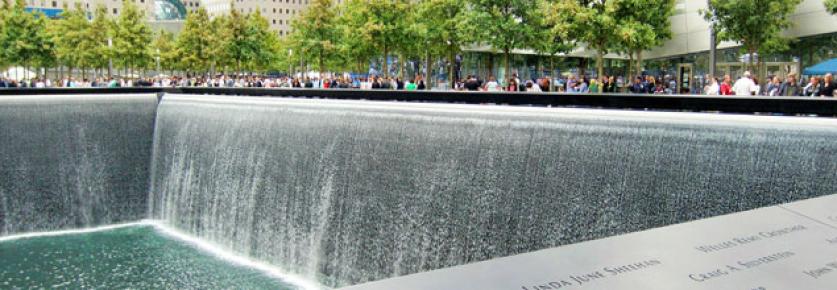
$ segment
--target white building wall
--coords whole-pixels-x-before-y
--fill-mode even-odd
[[[699,12],[707,8],[707,0],[677,0],[675,15],[671,18],[673,37],[662,45],[645,53],[647,59],[666,57],[706,51],[710,50],[710,29],[709,24]],[[826,12],[822,0],[803,0],[789,19],[796,24],[784,33],[789,37],[800,37],[837,32],[837,16],[831,15]],[[717,48],[725,48],[737,46],[736,42],[722,42]]]

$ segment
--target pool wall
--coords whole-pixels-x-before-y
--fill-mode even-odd
[[[149,166],[157,101],[156,94],[127,95],[24,96],[0,96],[0,236],[26,232],[68,229],[86,227],[138,220],[146,216]]]
[[[270,98],[165,95],[158,107],[157,96],[137,94],[117,96],[46,96],[0,97],[0,235],[93,226],[148,218],[159,219],[180,230],[233,251],[332,286],[342,286],[490,259],[828,194],[837,194],[837,123],[836,119],[602,110]]]
[[[152,217],[204,239],[336,287],[484,260],[637,231],[837,192],[837,120],[829,119],[522,107],[173,95],[165,95],[158,111],[151,196]]]

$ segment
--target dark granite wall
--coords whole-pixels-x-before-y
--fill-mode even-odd
[[[22,96],[0,96],[0,236],[17,233],[77,228],[131,221],[145,218],[147,211],[147,190],[157,96],[153,94],[139,95],[116,95]]]

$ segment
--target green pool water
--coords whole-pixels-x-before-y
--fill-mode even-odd
[[[139,225],[96,232],[15,239],[0,242],[0,289],[34,289],[49,288],[72,289],[273,289],[296,289],[298,288],[255,269],[234,265],[204,252],[190,245],[168,237],[149,225]]]

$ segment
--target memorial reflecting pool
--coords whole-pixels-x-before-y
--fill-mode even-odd
[[[837,119],[662,112],[308,99],[139,94],[135,95],[0,96],[0,242],[0,288],[153,288],[196,289],[288,288],[279,281],[302,288],[342,287],[564,246],[837,193]],[[24,239],[7,237],[21,234],[89,228],[141,221],[148,225],[91,233]]]
[[[52,236],[40,236],[0,241],[0,289],[41,289],[50,288],[73,289],[288,289],[300,289],[256,269],[235,265],[198,249],[194,246],[166,235],[151,225],[139,224],[100,231]]]

